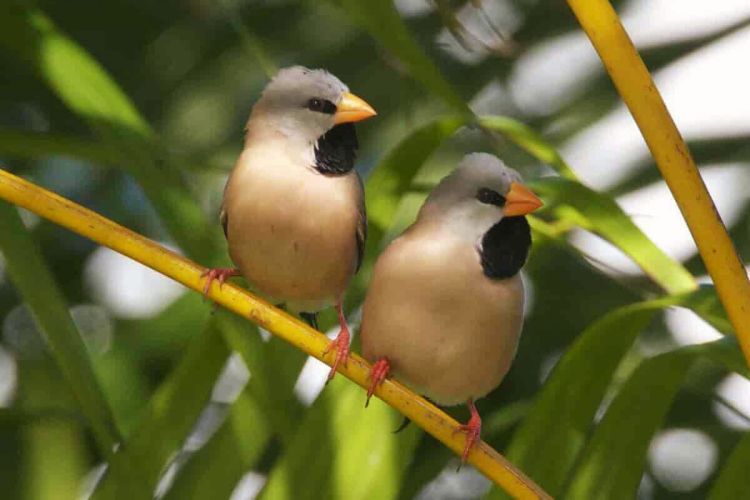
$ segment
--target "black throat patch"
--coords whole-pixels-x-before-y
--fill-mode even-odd
[[[489,229],[482,238],[481,261],[484,273],[488,278],[498,280],[512,277],[516,275],[526,262],[531,244],[530,228],[524,216],[506,217]]]
[[[342,175],[351,171],[354,167],[358,143],[355,129],[353,123],[345,123],[335,126],[317,140],[314,150],[315,154],[315,167],[317,171],[325,175]]]

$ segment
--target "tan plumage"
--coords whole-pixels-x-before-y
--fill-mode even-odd
[[[251,146],[243,151],[227,184],[224,201],[224,209],[227,215],[227,236],[231,258],[251,284],[273,302],[284,303],[294,311],[313,312],[332,305],[342,297],[357,266],[358,256],[357,232],[359,225],[365,223],[361,208],[363,192],[355,171],[336,177],[326,177],[312,169],[313,160],[304,157],[303,148],[289,148],[285,146],[287,138],[271,131],[260,137],[252,135],[252,128],[247,137]]]
[[[517,268],[507,270],[514,275],[501,278],[489,277],[483,263],[492,249],[483,247],[484,235],[504,219],[525,214],[540,206],[541,202],[520,184],[520,176],[493,156],[485,154],[466,155],[455,171],[435,188],[422,208],[415,223],[402,235],[391,243],[378,259],[364,304],[361,332],[363,354],[371,362],[379,361],[373,373],[373,389],[383,377],[383,370],[392,373],[395,378],[439,404],[450,405],[468,402],[472,410],[474,440],[478,439],[479,418],[473,409],[473,401],[487,394],[499,385],[509,369],[516,352],[523,321],[524,288],[518,272],[531,242],[527,235],[518,239],[518,243],[501,242],[502,251],[511,252],[517,247]],[[480,189],[489,189],[504,197],[504,207],[480,201],[477,196]],[[497,251],[499,266],[510,260]],[[529,230],[524,220],[519,227]],[[516,233],[509,233],[508,238],[517,238]],[[468,441],[466,453],[474,442]]]
[[[366,219],[362,184],[354,168],[356,137],[352,123],[372,116],[376,113],[367,103],[350,93],[344,84],[329,72],[296,66],[281,70],[267,86],[252,111],[247,124],[244,147],[227,182],[221,213],[221,221],[227,238],[230,256],[238,269],[216,269],[208,272],[207,291],[212,280],[242,274],[248,281],[252,288],[276,304],[283,304],[294,312],[313,313],[335,304],[339,312],[341,332],[332,347],[338,350],[332,376],[338,363],[345,362],[348,355],[349,333],[340,307],[344,293],[361,260],[366,230]]]
[[[484,278],[476,249],[445,231],[425,224],[413,228],[388,247],[376,265],[363,312],[362,342],[364,357],[372,361],[382,357],[388,357],[395,377],[439,404],[454,405],[482,397],[498,386],[508,370],[515,354],[523,320],[524,289],[519,275],[499,282]]]

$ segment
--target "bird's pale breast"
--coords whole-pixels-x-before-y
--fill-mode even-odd
[[[301,310],[316,310],[331,304],[340,298],[354,273],[357,255],[356,232],[358,221],[358,203],[361,191],[354,172],[338,177],[327,177],[304,165],[296,164],[285,156],[263,150],[245,150],[232,174],[225,193],[225,208],[228,219],[227,237],[231,257],[242,273],[261,293],[273,300],[286,302]]]
[[[426,230],[424,233],[408,232],[388,247],[377,263],[363,311],[362,340],[364,356],[372,361],[382,356],[389,358],[395,376],[417,391],[442,404],[451,405],[465,402],[469,398],[482,397],[499,385],[508,370],[515,355],[523,319],[523,286],[519,276],[499,281],[488,280],[483,274],[477,250],[471,245],[443,233]]]

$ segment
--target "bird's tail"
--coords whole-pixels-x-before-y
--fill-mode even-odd
[[[402,431],[411,423],[411,420],[407,417],[405,415],[402,422],[397,429],[392,432],[395,434],[399,433]]]

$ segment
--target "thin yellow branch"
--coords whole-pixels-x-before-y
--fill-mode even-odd
[[[750,285],[747,274],[696,166],[648,71],[608,0],[568,0],[569,5],[597,51],[606,69],[640,129],[660,171],[673,195],[685,219],[737,336],[748,364],[750,365]]]
[[[62,226],[127,256],[197,291],[202,291],[204,281],[201,275],[206,269],[144,237],[71,201],[0,169],[0,198],[27,209]],[[254,322],[310,355],[330,365],[336,353],[322,354],[329,342],[328,338],[289,315],[242,289],[228,283],[221,287],[215,282],[208,293],[212,300],[235,313]],[[435,406],[396,382],[388,380],[376,391],[376,395],[403,414],[458,454],[463,450],[464,438],[456,421]],[[514,497],[523,499],[550,498],[543,490],[486,443],[482,442],[470,453],[468,461],[487,477]],[[352,355],[347,366],[340,368],[339,372],[365,389],[368,385],[369,364],[357,355]]]

